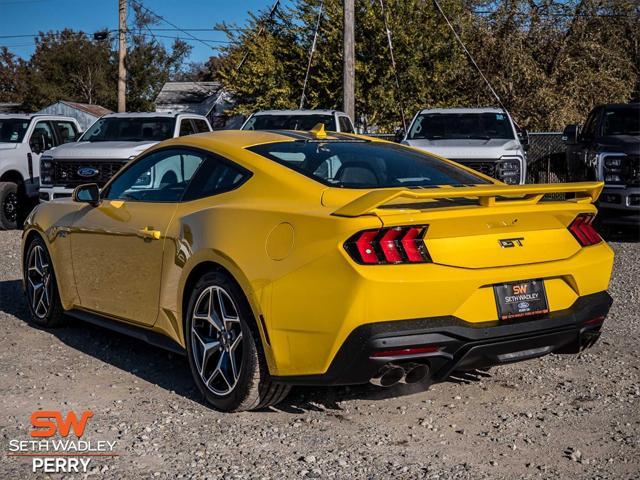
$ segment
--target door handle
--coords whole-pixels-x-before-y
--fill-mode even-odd
[[[138,231],[137,235],[142,238],[146,240],[153,240],[151,239],[159,240],[161,237],[161,232],[158,230],[154,230],[153,227],[145,227],[142,229],[138,230]]]

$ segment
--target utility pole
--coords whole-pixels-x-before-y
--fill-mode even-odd
[[[127,76],[125,63],[126,49],[126,22],[127,4],[126,0],[119,0],[119,42],[118,65],[118,85],[117,104],[118,112],[126,112],[126,76]]]
[[[354,0],[343,0],[344,4],[344,15],[343,38],[344,42],[343,65],[343,111],[355,122],[355,50],[354,26],[355,20],[355,15]]]

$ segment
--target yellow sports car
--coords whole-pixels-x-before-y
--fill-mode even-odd
[[[102,325],[186,354],[196,384],[211,405],[226,412],[262,408],[282,401],[292,385],[334,385],[372,382],[380,385],[443,380],[452,372],[508,363],[555,353],[576,353],[595,342],[612,301],[607,292],[614,253],[591,226],[602,183],[508,186],[456,163],[400,145],[347,134],[327,133],[320,126],[310,132],[224,131],[165,140],[128,164],[99,192],[96,184],[77,185],[72,198],[41,205],[28,217],[23,235],[24,285],[34,323],[44,326],[58,325],[66,315]],[[82,183],[82,177],[69,173],[70,185]]]

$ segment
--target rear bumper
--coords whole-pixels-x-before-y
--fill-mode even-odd
[[[542,356],[551,353],[576,353],[592,345],[598,338],[604,317],[608,314],[612,301],[607,291],[581,297],[568,309],[551,313],[541,318],[510,322],[491,322],[472,324],[451,316],[365,324],[352,331],[340,348],[326,373],[317,375],[273,377],[275,381],[302,385],[342,385],[367,383],[384,364],[391,362],[416,362],[429,364],[432,380],[437,381],[444,380],[455,370],[468,370],[510,363]],[[439,351],[412,355],[373,357],[374,352],[386,351],[418,346],[438,346]]]
[[[602,223],[638,225],[640,222],[640,188],[636,187],[629,187],[619,188],[605,187],[601,195],[597,204]]]

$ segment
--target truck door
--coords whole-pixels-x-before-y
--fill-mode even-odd
[[[589,115],[580,134],[578,143],[572,147],[568,154],[569,179],[572,181],[580,181],[595,180],[595,166],[591,164],[593,155],[589,154],[593,151],[599,117],[601,112],[601,108],[595,108]]]

